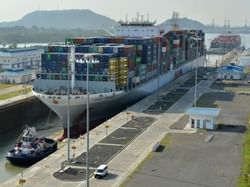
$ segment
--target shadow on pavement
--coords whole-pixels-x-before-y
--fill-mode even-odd
[[[246,133],[244,132],[248,129],[244,126],[242,125],[238,125],[222,124],[218,124],[218,128],[214,131],[222,132],[237,133],[243,133],[241,134]]]
[[[107,173],[109,174],[100,180],[112,180],[118,177],[118,175],[111,173]]]

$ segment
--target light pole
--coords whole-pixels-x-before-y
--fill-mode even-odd
[[[94,59],[92,54],[85,54],[82,59],[78,59],[77,58],[76,63],[81,63],[86,64],[87,68],[86,87],[87,94],[86,107],[86,132],[87,136],[86,155],[86,175],[87,187],[89,187],[89,65],[90,63],[93,64],[99,63],[99,60]]]
[[[202,40],[200,39],[202,38],[196,37],[192,38],[195,40],[197,45],[196,48],[196,63],[195,78],[195,85],[194,90],[195,88],[194,93],[194,107],[196,107],[197,92],[197,81],[198,67],[198,41]]]
[[[159,100],[159,93],[160,91],[159,92],[160,84],[160,59],[161,55],[160,54],[161,50],[160,52],[161,48],[160,43],[160,39],[159,37],[158,46],[158,52],[157,57],[158,55],[157,62],[157,100]]]
[[[73,73],[72,75],[72,70],[74,70],[73,65],[74,67],[75,55],[75,49],[73,45],[70,45],[68,46],[70,51],[68,58],[68,66],[67,83],[67,114],[67,135],[68,141],[67,145],[68,149],[68,156],[67,160],[69,164],[70,160],[70,88],[71,90],[73,84],[69,85],[70,77],[70,75],[72,80],[74,79],[71,77],[75,75]]]

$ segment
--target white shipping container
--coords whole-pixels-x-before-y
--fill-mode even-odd
[[[113,53],[118,53],[118,47],[113,47]]]
[[[98,49],[98,53],[103,53],[103,47],[99,46]]]
[[[174,39],[173,44],[178,45],[180,44],[180,40],[175,40]]]
[[[140,77],[136,76],[138,77],[133,77],[132,79],[132,83],[139,83],[140,81]]]
[[[129,71],[128,76],[130,77],[128,78],[134,77],[135,73],[135,71]]]

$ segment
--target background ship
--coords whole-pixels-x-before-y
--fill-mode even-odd
[[[77,136],[84,131],[85,126],[80,121],[84,119],[86,110],[86,88],[87,64],[76,63],[76,59],[84,59],[86,54],[90,55],[93,59],[97,60],[101,63],[95,64],[89,64],[90,116],[91,121],[103,119],[115,112],[119,108],[121,109],[155,91],[167,83],[192,70],[198,61],[198,65],[203,66],[204,58],[204,33],[200,30],[174,30],[164,33],[149,20],[139,20],[139,17],[131,22],[120,22],[120,26],[116,28],[116,37],[110,37],[72,38],[65,39],[65,45],[49,45],[42,57],[41,70],[33,84],[33,93],[43,102],[47,105],[61,118],[64,130],[64,137],[66,136],[67,124],[67,108],[68,106],[70,115],[71,137]]]
[[[225,54],[230,51],[241,46],[241,39],[240,35],[234,34],[223,34],[218,36],[214,39],[211,41],[210,50],[209,48],[209,53],[212,53]]]

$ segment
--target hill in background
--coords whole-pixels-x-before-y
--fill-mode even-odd
[[[0,27],[4,27],[23,26],[29,28],[33,27],[33,26],[45,28],[68,29],[75,29],[77,28],[91,30],[104,28],[109,28],[117,24],[115,21],[105,16],[97,14],[90,10],[56,10],[54,11],[36,11],[28,14],[19,20],[11,22],[2,22],[0,23]]]
[[[201,23],[201,22],[193,20],[186,18],[177,18],[176,21],[181,29],[200,29],[204,30],[205,28],[204,24]],[[165,30],[169,30],[171,29],[172,19],[169,19],[160,24],[161,25],[159,26]]]

